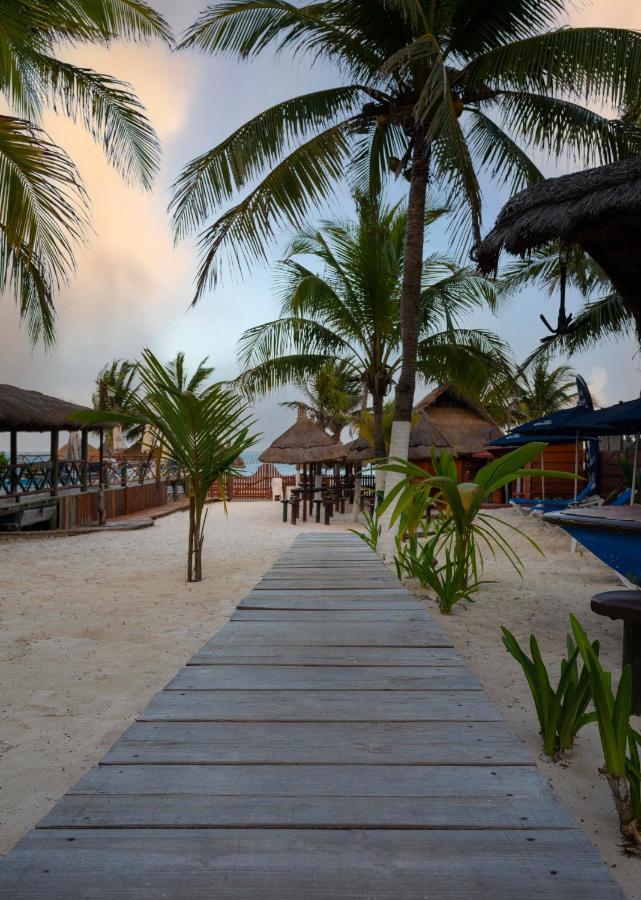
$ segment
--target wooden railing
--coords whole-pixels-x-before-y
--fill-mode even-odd
[[[0,465],[0,497],[8,498],[41,493],[53,495],[66,490],[86,491],[92,489],[120,486],[124,487],[160,481],[171,483],[182,483],[182,478],[177,466],[169,462],[163,462],[158,474],[155,460],[140,462],[123,462],[105,461],[102,466],[97,462],[84,460],[59,461],[54,464],[49,460],[42,459],[13,465]]]

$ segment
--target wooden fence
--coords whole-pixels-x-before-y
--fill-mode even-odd
[[[263,464],[254,474],[247,476],[241,475],[229,476],[225,481],[225,495],[227,500],[241,501],[264,500],[272,500],[272,478],[282,478],[283,489],[295,485],[295,475],[282,475],[273,464]],[[217,482],[209,493],[208,500],[221,499],[219,486]]]

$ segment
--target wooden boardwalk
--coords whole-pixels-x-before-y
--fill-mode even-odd
[[[533,898],[622,898],[622,894],[582,832],[551,791],[522,744],[513,736],[461,657],[428,614],[363,543],[350,535],[303,533],[238,608],[234,616],[152,701],[96,768],[88,773],[0,864],[0,897],[15,900],[325,900],[380,900]]]

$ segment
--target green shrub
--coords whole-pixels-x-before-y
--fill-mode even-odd
[[[569,634],[567,638],[567,657],[561,661],[561,674],[557,688],[553,688],[535,636],[531,635],[529,639],[531,658],[526,654],[510,631],[502,626],[503,643],[508,651],[521,665],[532,694],[539,722],[544,752],[552,758],[559,758],[571,750],[577,733],[585,725],[597,719],[595,713],[586,713],[591,697],[590,672],[584,664],[579,673],[578,661],[581,653]],[[597,641],[590,646],[594,655],[598,659],[599,645]]]
[[[366,528],[365,532],[349,529],[350,532],[354,534],[366,543],[372,550],[376,551],[381,532],[381,527],[379,523],[378,512],[375,510],[370,514],[366,512],[364,514]]]
[[[607,780],[612,792],[620,823],[620,830],[628,845],[628,850],[636,855],[641,855],[641,774],[639,752],[641,745],[641,735],[633,729],[630,723],[632,686],[632,671],[629,665],[625,667],[615,693],[612,687],[611,673],[604,670],[584,630],[574,615],[570,615],[571,625],[578,648],[588,672],[604,758],[604,763],[600,771]]]

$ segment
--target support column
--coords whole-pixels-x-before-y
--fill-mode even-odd
[[[81,431],[81,492],[87,492],[89,473],[88,448],[88,431],[86,428]]]
[[[59,430],[54,428],[51,432],[51,449],[50,453],[51,465],[51,496],[57,496],[59,488]]]
[[[11,493],[15,494],[17,491],[19,480],[17,470],[18,461],[17,446],[17,431],[13,429],[10,433],[10,460],[11,470],[10,477]]]

